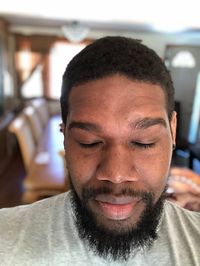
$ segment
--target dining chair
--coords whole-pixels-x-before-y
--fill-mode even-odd
[[[30,102],[31,105],[35,108],[38,113],[42,123],[43,127],[45,127],[48,121],[50,116],[48,106],[48,104],[46,100],[42,98],[38,98],[40,99],[35,99]]]
[[[23,112],[27,118],[29,123],[30,123],[31,129],[33,134],[34,140],[36,144],[38,143],[41,137],[43,130],[43,126],[41,121],[39,117],[39,115],[35,108],[32,106],[26,106],[28,107],[24,108]]]
[[[9,132],[13,133],[16,137],[21,151],[22,156],[26,171],[28,172],[28,171],[30,164],[30,163],[33,158],[36,148],[32,132],[30,125],[26,117],[22,112],[21,114],[14,119],[11,123],[8,128]]]

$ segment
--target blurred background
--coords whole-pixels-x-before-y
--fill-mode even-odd
[[[189,191],[199,198],[200,188],[200,57],[200,21],[198,1],[194,0],[186,1],[173,0],[163,1],[153,0],[149,1],[143,0],[137,1],[131,0],[117,1],[111,0],[57,1],[0,0],[0,207],[9,207],[31,202],[66,191],[69,187],[67,176],[67,168],[63,158],[64,154],[62,144],[63,140],[59,125],[61,123],[59,102],[62,74],[71,58],[88,44],[98,38],[110,35],[118,35],[136,38],[156,51],[171,72],[175,87],[176,110],[178,114],[177,145],[172,159],[172,167],[177,167],[172,180],[173,185],[172,194],[178,189],[182,196]]]

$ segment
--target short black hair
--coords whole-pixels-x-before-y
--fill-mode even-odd
[[[87,46],[70,61],[65,71],[63,76],[61,98],[60,97],[62,118],[65,125],[67,117],[69,105],[68,104],[69,93],[72,88],[73,87],[87,82],[116,74],[121,74],[132,80],[145,82],[153,84],[160,85],[164,92],[166,100],[166,109],[170,120],[174,109],[174,86],[170,74],[161,58],[151,49],[141,43],[141,41],[129,38],[118,36],[109,36],[98,39]]]

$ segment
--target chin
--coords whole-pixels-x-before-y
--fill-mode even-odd
[[[72,194],[71,201],[75,216],[75,221],[80,239],[82,239],[88,247],[101,257],[107,258],[110,257],[114,260],[126,260],[139,249],[149,249],[157,238],[157,230],[162,214],[165,197],[165,190],[155,203],[155,196],[153,192],[135,191],[131,191],[127,189],[120,194],[140,198],[135,205],[126,219],[121,219],[121,214],[115,214],[116,209],[111,207],[111,213],[101,209],[95,199],[96,199],[97,195],[102,195],[111,194],[109,189],[94,190],[94,189],[87,190],[85,194],[83,193],[81,200],[74,189],[72,189]],[[110,219],[108,215],[110,215],[116,219]],[[125,211],[126,215],[129,213]]]

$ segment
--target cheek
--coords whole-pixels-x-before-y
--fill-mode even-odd
[[[86,157],[88,156],[83,156],[79,149],[72,149],[71,150],[70,145],[66,151],[66,161],[68,166],[68,170],[70,174],[71,180],[72,183],[76,191],[79,195],[80,196],[82,189],[82,187],[86,185],[95,175],[96,169],[98,164],[98,160],[95,155],[91,158]]]
[[[167,180],[169,172],[170,165],[171,159],[171,153],[170,148],[166,149],[162,148],[159,152],[154,155],[145,155],[140,158],[138,156],[138,159],[135,165],[137,172],[140,177],[141,182],[144,184],[145,188],[146,189],[155,193],[156,199],[158,199],[163,191],[166,185]]]

